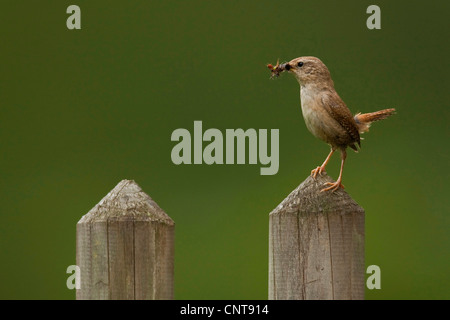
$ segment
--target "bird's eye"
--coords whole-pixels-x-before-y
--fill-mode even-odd
[[[297,66],[298,64],[298,67],[302,67],[304,63],[302,62],[298,62]]]

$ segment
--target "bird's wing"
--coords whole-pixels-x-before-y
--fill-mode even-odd
[[[360,146],[360,137],[358,129],[352,114],[348,108],[336,92],[328,92],[322,95],[322,104],[331,117],[336,120],[349,135],[352,140],[347,143],[350,145],[356,142]]]

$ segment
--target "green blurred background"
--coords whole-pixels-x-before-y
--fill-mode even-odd
[[[0,299],[74,299],[75,293],[66,288],[66,267],[75,263],[75,229],[77,221],[122,179],[134,179],[176,222],[175,298],[180,299],[266,299],[268,276],[268,214],[328,155],[328,146],[308,133],[301,115],[297,82],[288,73],[273,82],[265,65],[305,55],[319,56],[331,70],[337,90],[354,114],[395,106],[398,114],[372,126],[358,155],[350,151],[344,174],[345,188],[366,211],[366,264],[381,266],[381,290],[366,290],[366,299],[449,299],[449,150],[449,1],[82,1],[70,1],[0,1],[0,213]],[[203,128],[280,129],[280,170],[275,176],[260,176],[259,165],[174,165],[171,161],[171,132],[179,127],[192,131],[194,120],[203,120]],[[82,31],[66,29],[66,9],[72,3],[82,7]],[[366,29],[366,8],[373,3],[381,6],[381,30]],[[327,172],[336,179],[340,164],[337,155],[331,162]]]

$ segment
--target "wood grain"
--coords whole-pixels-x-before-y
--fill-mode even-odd
[[[173,299],[174,247],[174,222],[133,180],[123,180],[77,223],[77,264],[81,270],[81,287],[77,292],[77,299],[126,300],[139,299]]]
[[[365,214],[363,209],[343,190],[339,190],[333,193],[327,192],[320,192],[324,183],[334,181],[328,176],[324,174],[315,179],[309,177],[293,191],[270,213],[269,220],[269,299],[291,300],[296,299],[314,300],[323,299],[331,300],[354,299],[364,299],[364,228]]]

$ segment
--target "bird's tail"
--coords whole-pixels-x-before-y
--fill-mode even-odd
[[[390,116],[394,114],[396,110],[394,108],[390,108],[390,109],[381,110],[376,112],[368,113],[363,114],[359,113],[354,116],[354,119],[358,127],[359,132],[360,134],[369,131],[370,126],[373,122],[385,119]]]

